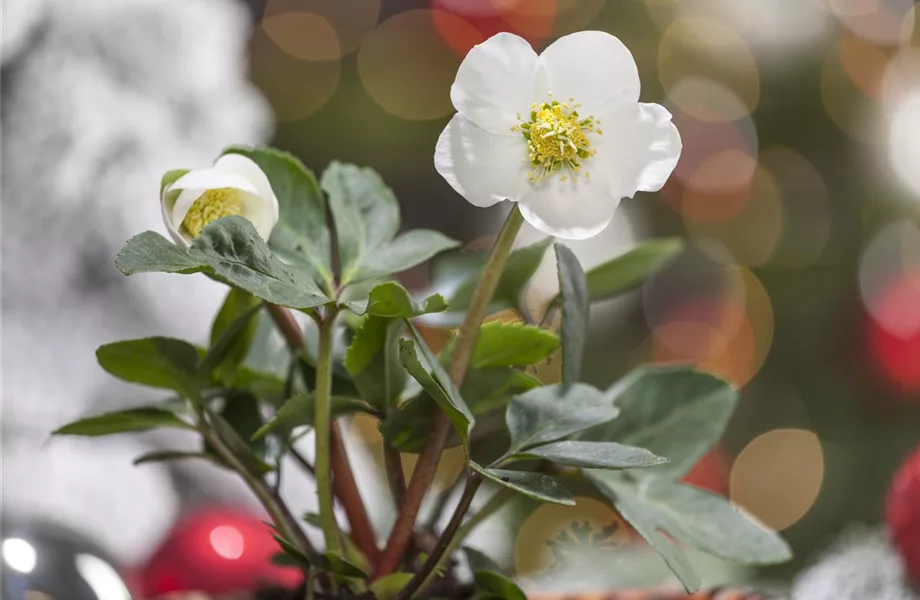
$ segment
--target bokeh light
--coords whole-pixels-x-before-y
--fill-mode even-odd
[[[304,12],[290,12],[267,17],[262,22],[261,27],[269,38],[283,51],[300,60],[317,61],[335,60],[341,57],[341,47],[337,33],[331,24],[323,17],[314,13]]]
[[[560,535],[571,534],[573,526],[581,526],[587,522],[593,532],[598,532],[606,528],[615,528],[610,537],[606,538],[605,545],[615,546],[627,543],[632,539],[628,526],[619,515],[609,505],[588,497],[577,497],[575,506],[563,506],[552,504],[543,504],[533,512],[519,528],[514,548],[514,564],[518,575],[537,574],[558,565],[552,551],[550,542],[559,538]],[[595,553],[601,549],[595,548]]]
[[[330,25],[318,16],[301,15],[297,13],[285,13],[271,18],[268,28],[260,27],[255,30],[250,41],[250,56],[253,81],[259,86],[271,104],[277,120],[281,122],[297,121],[315,113],[332,97],[338,87],[341,67],[339,59],[327,60],[303,60],[290,52],[295,49],[298,53],[322,56],[331,56],[337,54],[340,47],[334,31],[326,28]],[[315,41],[284,48],[278,45],[278,40],[299,39],[294,28],[289,30],[286,19],[290,19],[294,27],[305,20],[312,29],[326,32]]]
[[[327,60],[341,57],[357,50],[377,23],[380,12],[380,0],[352,0],[345,2],[338,0],[268,0],[263,15],[262,26],[268,34],[282,49],[298,58],[309,60]]]
[[[437,23],[447,23],[452,35],[478,42],[484,39],[473,26],[460,18],[444,12],[420,9],[404,12],[390,18],[375,29],[368,37],[358,53],[358,73],[367,92],[379,105],[392,114],[408,120],[423,120],[443,117],[454,111],[448,94],[461,60],[443,38]]]
[[[697,257],[693,260],[682,260],[648,285],[644,300],[647,320],[652,331],[651,343],[645,350],[651,355],[646,358],[658,363],[687,363],[718,374],[739,387],[751,380],[761,368],[772,344],[774,327],[772,305],[766,290],[755,275],[748,270],[729,265],[707,264]],[[683,277],[704,277],[710,281],[708,285],[689,287]]]
[[[873,43],[881,45],[892,45],[897,44],[902,34],[902,30],[905,19],[913,6],[913,0],[828,0],[828,5],[840,22],[855,34]]]
[[[721,82],[734,92],[750,112],[758,105],[760,93],[760,75],[755,57],[743,38],[727,26],[715,20],[703,17],[685,17],[674,21],[663,34],[659,47],[658,60],[658,76],[665,90],[670,90],[688,75],[707,76]]]
[[[827,113],[835,125],[855,140],[867,143],[875,143],[877,136],[876,129],[874,125],[875,105],[872,99],[868,96],[855,84],[845,68],[838,51],[834,50],[828,53],[821,70],[820,90],[822,102]]]
[[[811,509],[820,492],[824,476],[824,457],[820,440],[813,432],[799,429],[775,429],[759,436],[749,443],[735,459],[730,478],[730,499],[768,526],[780,531],[794,525]]]
[[[465,26],[478,33],[479,42],[500,32],[510,32],[525,38],[538,49],[552,33],[557,14],[559,0],[431,0],[431,6],[435,14],[435,25],[438,31],[459,56],[464,56],[477,41],[461,29],[458,33],[458,22],[445,17],[450,16],[460,19]],[[564,3],[570,5],[578,2],[570,0]]]
[[[785,146],[774,146],[761,153],[760,164],[771,176],[771,180],[780,193],[782,220],[779,244],[770,257],[770,265],[793,266],[804,266],[816,263],[822,256],[830,241],[833,228],[832,210],[826,185],[818,169],[801,154]]]
[[[880,319],[870,318],[869,325],[869,346],[873,361],[884,378],[893,384],[896,389],[909,394],[920,390],[920,327],[905,330],[902,326],[898,331],[894,331],[883,325],[882,321],[901,321],[916,316],[920,311],[920,268],[894,280],[882,289],[875,304]]]
[[[684,150],[672,177],[662,190],[661,196],[687,219],[706,221],[724,220],[742,212],[750,196],[751,185],[757,168],[758,138],[754,125],[749,116],[735,119],[730,116],[734,111],[724,116],[718,112],[722,105],[710,104],[705,120],[692,116],[676,106],[672,111],[674,121],[681,133]]]
[[[894,110],[891,118],[887,143],[888,155],[893,171],[901,182],[910,192],[919,203],[920,200],[920,136],[920,85],[902,99]]]
[[[686,202],[688,195],[685,195],[684,211],[685,225],[690,235],[697,239],[709,239],[716,240],[728,250],[736,262],[749,267],[762,265],[768,261],[779,242],[783,223],[781,195],[779,188],[770,173],[759,166],[755,172],[749,193],[740,210],[736,213],[721,219],[695,219],[703,209],[689,210],[693,205]],[[688,196],[702,204],[706,199],[704,195]]]
[[[881,230],[863,252],[859,270],[859,283],[863,303],[873,320],[893,335],[906,339],[920,332],[920,302],[914,302],[913,298],[920,297],[920,259],[920,230],[910,222],[896,222]],[[910,293],[915,288],[918,295]]]

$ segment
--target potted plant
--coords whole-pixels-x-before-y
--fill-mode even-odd
[[[205,348],[180,339],[157,337],[110,343],[96,352],[100,366],[122,380],[169,391],[174,396],[163,403],[90,417],[62,427],[55,433],[96,436],[162,427],[195,431],[203,441],[200,452],[159,452],[140,461],[205,458],[238,474],[265,508],[278,545],[277,561],[302,570],[305,584],[289,597],[409,599],[423,597],[524,599],[524,592],[483,553],[465,549],[474,582],[462,583],[455,568],[467,534],[507,503],[522,497],[538,503],[574,504],[573,489],[609,503],[672,569],[689,593],[701,585],[681,550],[683,546],[753,565],[789,559],[787,544],[721,497],[684,484],[679,480],[718,440],[736,404],[736,389],[716,376],[684,366],[642,366],[604,391],[581,382],[580,372],[591,304],[627,292],[682,249],[679,240],[654,240],[585,272],[570,249],[551,239],[513,250],[515,238],[525,220],[556,239],[582,239],[600,232],[610,221],[619,199],[663,186],[680,155],[680,136],[663,107],[638,103],[639,78],[629,51],[613,35],[583,31],[560,39],[539,56],[519,37],[501,33],[473,49],[461,65],[451,95],[457,110],[435,149],[435,167],[462,196],[479,207],[507,200],[514,203],[489,254],[466,259],[451,296],[415,297],[392,277],[459,245],[435,230],[401,232],[398,201],[375,172],[332,162],[319,179],[295,157],[269,148],[230,147],[209,170],[166,172],[160,190],[164,221],[173,241],[149,230],[130,239],[115,260],[124,274],[160,272],[211,277],[230,288]],[[356,412],[378,419],[385,443],[386,477],[399,512],[386,540],[375,539],[345,451],[340,419]],[[309,520],[322,531],[323,544],[313,544],[304,533],[305,522],[289,510],[276,485],[280,466],[304,426],[315,431],[315,462],[306,466],[316,479],[319,513]],[[418,515],[445,446],[460,445],[465,464],[461,495],[444,529],[422,537]],[[260,315],[267,315],[287,342],[286,379],[244,365]],[[551,244],[558,266],[559,292],[541,315],[533,315],[521,302],[522,293]],[[430,349],[415,320],[425,315],[449,312],[460,324],[439,354]],[[545,385],[528,368],[559,354],[562,381]],[[407,482],[398,453],[418,452],[418,463]],[[485,320],[506,308],[517,314],[515,320]],[[348,519],[338,523],[333,508],[336,498]],[[306,329],[293,314],[305,315]]]

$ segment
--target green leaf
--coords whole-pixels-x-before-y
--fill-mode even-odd
[[[265,462],[254,450],[249,438],[244,439],[237,427],[244,433],[252,429],[254,424],[251,419],[246,419],[231,412],[228,416],[235,420],[232,424],[221,414],[210,412],[209,417],[213,428],[230,451],[251,469],[259,473],[268,473],[275,468]],[[204,443],[204,451],[211,454],[217,455],[216,451],[208,444]],[[244,408],[236,408],[232,411],[244,412]]]
[[[291,261],[305,260],[314,266],[322,278],[331,280],[331,247],[329,230],[327,226],[325,200],[313,172],[303,165],[301,161],[291,154],[270,148],[232,147],[224,152],[242,154],[256,162],[265,173],[279,202],[279,220],[273,231],[269,244],[278,254]]]
[[[273,534],[273,537],[282,549],[283,553],[291,558],[294,564],[299,565],[302,567],[309,567],[311,563],[310,559],[294,544],[283,537],[279,534]],[[273,525],[269,524],[276,531]]]
[[[265,461],[267,457],[267,445],[264,439],[253,439],[256,432],[261,430],[263,426],[263,419],[257,398],[247,391],[235,391],[227,394],[223,408],[220,412],[221,417],[233,430],[242,441],[248,445],[248,449],[261,461]]]
[[[121,433],[143,431],[155,428],[172,428],[194,430],[193,426],[181,419],[171,411],[149,407],[142,407],[119,411],[111,412],[82,419],[63,426],[54,431],[53,435],[73,435],[95,437]]]
[[[314,421],[315,404],[313,395],[307,392],[299,392],[284,402],[274,417],[251,434],[251,439],[256,440],[263,438],[268,434],[280,428],[289,430],[299,426],[312,426]],[[360,412],[370,412],[370,408],[366,403],[355,399],[337,396],[332,396],[331,401],[331,413],[333,418]]]
[[[175,169],[165,172],[161,179],[160,192],[161,196],[165,189],[184,175],[190,171],[187,169]]]
[[[458,242],[436,231],[428,230],[411,230],[399,236],[367,257],[363,266],[352,282],[399,273],[427,261],[436,255],[444,251],[459,246]]]
[[[755,565],[776,564],[790,559],[792,555],[788,546],[779,535],[764,528],[727,500],[692,486],[666,480],[654,480],[638,483],[625,479],[622,474],[603,471],[589,471],[585,474],[619,508],[621,503],[640,510],[643,518],[651,525],[677,539],[704,552],[729,560]]]
[[[480,551],[470,547],[463,547],[462,549],[467,559],[471,572],[475,574],[480,571],[492,571],[498,573],[502,571],[499,565],[488,556]]]
[[[398,359],[398,343],[405,326],[401,321],[371,315],[365,319],[362,325],[357,331],[345,356],[344,365],[351,375],[354,383],[363,399],[372,405],[379,408],[395,403],[405,385],[407,376]]]
[[[486,555],[472,548],[464,547],[463,549],[474,577],[476,589],[476,596],[506,600],[527,600],[526,594],[509,578],[500,573],[500,568]]]
[[[672,260],[684,250],[684,241],[679,238],[662,238],[643,243],[628,252],[609,261],[591,268],[586,274],[588,293],[591,302],[611,298],[628,291],[640,285],[651,275]]]
[[[447,309],[447,303],[441,295],[437,294],[428,297],[421,304],[413,301],[408,291],[397,282],[390,281],[377,285],[371,290],[367,303],[359,302],[353,302],[348,304],[349,309],[360,315],[366,314],[397,319],[405,319],[436,312],[441,312]]]
[[[559,340],[555,334],[539,327],[517,323],[494,321],[481,326],[471,360],[472,368],[531,365],[547,358],[558,348]]]
[[[156,232],[146,231],[129,239],[117,255],[115,263],[119,271],[126,275],[149,272],[177,273],[190,274],[204,270],[205,266],[190,256],[187,252]]]
[[[505,407],[512,397],[526,392],[542,385],[539,379],[522,371],[506,367],[491,367],[469,370],[461,388],[461,394],[474,416],[480,415]]]
[[[144,464],[167,462],[190,459],[204,459],[213,462],[219,462],[218,458],[207,453],[187,451],[170,451],[154,451],[143,454],[134,459],[133,464],[137,466]]]
[[[621,515],[662,558],[670,569],[679,579],[688,593],[694,593],[701,586],[701,580],[681,550],[660,532],[661,526],[654,517],[653,511],[647,511],[640,499],[635,496],[625,484],[621,485],[621,480],[618,474],[602,471],[587,471],[586,474],[599,490],[603,494],[612,502]]]
[[[369,588],[376,600],[394,600],[400,591],[407,585],[414,575],[413,573],[408,573],[398,572],[378,579],[370,584]]]
[[[535,389],[523,395],[514,398],[508,406],[506,417],[511,439],[511,448],[508,454],[515,454],[527,449],[559,440],[597,425],[616,418],[619,412],[609,397],[591,386],[584,384],[575,384],[568,386],[559,384]]]
[[[336,228],[343,284],[350,283],[352,279],[361,269],[370,255],[391,241],[399,230],[400,222],[398,204],[396,198],[377,173],[371,169],[333,161],[324,172],[321,178],[321,186],[327,193]]]
[[[461,396],[472,414],[476,417],[504,407],[512,396],[540,386],[539,380],[525,373],[509,368],[489,368],[487,369],[473,369],[468,372],[461,390]],[[396,410],[391,410],[380,424],[380,432],[388,442],[402,452],[411,453],[418,453],[421,449],[432,421],[439,409],[437,403],[426,393],[422,393],[401,403]],[[450,436],[447,442],[447,447],[453,447],[463,442],[458,436]]]
[[[97,360],[101,367],[109,373],[125,381],[153,387],[173,390],[186,397],[193,398],[197,395],[198,386],[197,371],[198,355],[194,346],[184,341],[172,338],[160,337],[146,338],[112,343],[101,346],[96,353]]]
[[[548,238],[533,245],[518,249],[511,253],[489,308],[489,314],[517,306],[520,296],[535,273],[543,259],[544,254],[553,238]],[[448,295],[451,311],[464,311],[468,308],[486,260],[486,253],[471,257],[462,256],[447,257],[443,264],[436,264],[433,268],[433,278],[436,286],[443,285],[446,290],[449,286],[457,291]]]
[[[585,275],[577,258],[571,250],[564,245],[555,244],[560,292],[562,303],[562,383],[573,383],[579,381],[582,363],[582,359],[587,333],[590,306]]]
[[[261,307],[261,301],[248,292],[235,288],[231,288],[212,325],[210,340],[210,350],[202,361],[200,369],[205,375],[215,370],[219,381],[232,381],[238,366],[242,363],[249,351],[253,340],[258,322],[253,318]]]
[[[620,410],[620,417],[585,431],[577,437],[582,440],[599,441],[615,440],[620,443],[645,448],[657,455],[669,459],[670,463],[642,473],[642,476],[680,478],[720,439],[734,410],[737,400],[737,392],[730,384],[711,374],[698,371],[686,366],[643,366],[634,370],[607,391],[607,395]]]
[[[369,575],[357,566],[332,552],[326,552],[320,556],[320,566],[322,570],[337,575],[348,578],[366,579]]]
[[[484,477],[497,484],[511,489],[535,500],[568,506],[575,506],[576,502],[573,496],[552,477],[541,473],[485,468],[472,461],[470,463],[471,468]]]
[[[399,356],[401,363],[413,378],[415,378],[448,416],[459,434],[464,447],[468,446],[469,433],[474,425],[475,419],[461,397],[459,392],[441,365],[438,359],[428,347],[414,326],[410,324],[409,328],[414,340],[400,340]]]
[[[312,276],[295,265],[289,267],[274,255],[247,219],[236,215],[215,220],[207,225],[191,246],[190,255],[212,269],[217,276],[232,285],[243,289],[268,302],[298,309],[310,308],[330,302],[314,283]]]
[[[513,458],[541,458],[563,466],[587,468],[612,469],[628,469],[649,467],[667,463],[667,459],[655,455],[645,449],[608,442],[560,441],[539,446],[518,454]]]

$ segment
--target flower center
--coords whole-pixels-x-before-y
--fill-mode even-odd
[[[577,109],[580,105],[574,103],[574,98],[565,104],[554,101],[531,105],[530,119],[526,121],[517,115],[521,123],[513,127],[513,131],[520,132],[527,141],[530,162],[533,167],[530,173],[529,180],[534,183],[544,180],[560,169],[567,171],[561,176],[564,182],[570,173],[574,179],[581,171],[583,161],[595,155],[595,150],[591,149],[589,134],[602,134],[601,130],[595,127],[601,123],[592,115],[585,118],[580,117]]]
[[[193,203],[181,224],[192,237],[198,237],[205,226],[215,220],[223,217],[242,214],[243,202],[241,191],[233,188],[219,188],[208,190]]]

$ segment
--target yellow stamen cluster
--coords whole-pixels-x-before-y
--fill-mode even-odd
[[[601,123],[592,115],[581,119],[577,109],[581,106],[574,103],[574,98],[565,103],[554,101],[531,105],[530,119],[526,121],[517,115],[518,120],[522,122],[513,127],[513,131],[520,132],[527,141],[530,162],[533,167],[530,173],[529,180],[534,183],[544,180],[558,170],[563,169],[568,172],[561,176],[564,182],[570,174],[574,179],[582,170],[582,162],[594,155],[596,151],[591,148],[589,134],[602,134],[601,130],[595,127]]]
[[[215,220],[223,217],[242,214],[243,202],[241,192],[233,188],[219,188],[208,190],[197,199],[191,206],[182,223],[182,227],[193,237],[197,237],[206,225]]]

